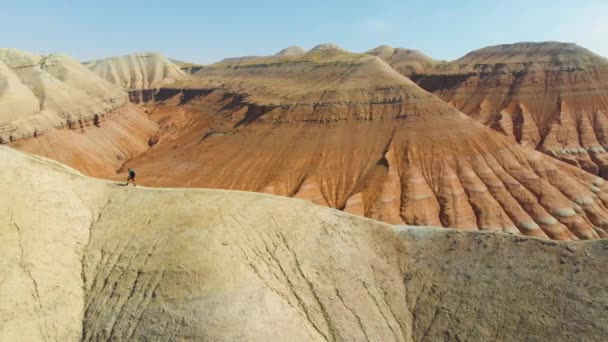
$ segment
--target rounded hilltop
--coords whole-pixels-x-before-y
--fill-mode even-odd
[[[341,51],[346,52],[346,50],[342,48],[338,45],[334,43],[325,43],[317,45],[308,51],[309,52],[313,52],[332,51]]]
[[[290,46],[284,49],[283,49],[276,54],[277,56],[294,55],[298,55],[303,54],[306,52],[302,47],[298,46]]]
[[[138,52],[132,54],[102,59],[86,62],[85,64],[89,69],[110,82],[117,85],[126,90],[135,90],[156,89],[167,85],[179,80],[188,79],[188,75],[177,65],[161,54],[154,52]]]
[[[389,45],[381,45],[366,52],[368,54],[376,56],[389,64],[400,73],[407,77],[409,77],[414,74],[419,74],[425,72],[440,63],[440,62],[428,56],[417,50],[401,48],[395,48]]]
[[[559,64],[572,62],[585,63],[600,61],[608,62],[606,59],[585,48],[573,43],[550,41],[545,42],[523,42],[490,46],[475,50],[454,61],[454,63],[467,64],[495,64],[502,63],[506,64],[517,63],[544,63]]]

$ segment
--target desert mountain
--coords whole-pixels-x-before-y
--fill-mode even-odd
[[[441,62],[431,58],[416,50],[396,48],[386,45],[382,45],[366,52],[368,54],[376,56],[385,61],[400,73],[407,77],[417,74],[423,73]]]
[[[605,178],[608,177],[608,137],[608,60],[574,44],[551,42],[539,43],[524,43],[494,46],[474,51],[455,61],[438,65],[434,68],[411,77],[422,87],[435,94],[477,120],[507,135],[518,142]]]
[[[220,62],[197,73],[198,79],[178,82],[160,91],[145,108],[161,127],[154,140],[157,144],[125,165],[136,168],[142,183],[155,186],[223,188],[262,192],[307,199],[320,204],[395,224],[424,225],[501,231],[560,239],[582,239],[607,237],[608,218],[606,185],[602,179],[517,144],[509,138],[478,123],[417,86],[377,57],[324,48],[313,50],[305,54],[272,56]]]
[[[118,88],[98,77],[76,61],[64,55],[55,54],[47,56],[40,56],[13,49],[0,49],[0,141],[6,142],[43,133],[53,128],[76,125],[81,125],[85,122],[102,119],[127,102],[127,94]]]
[[[188,78],[188,74],[180,69],[181,68],[165,57],[157,53],[145,52],[128,55],[98,60],[85,63],[87,67],[98,75],[110,82],[128,91],[131,101],[136,103],[149,100],[157,90],[178,80],[182,80]]]
[[[51,160],[27,155],[0,145],[0,206],[5,211],[0,217],[0,297],[0,340],[36,340],[81,341],[158,339],[163,340],[334,341],[383,340],[387,341],[464,340],[600,340],[608,334],[608,301],[605,266],[608,261],[608,241],[558,242],[501,234],[478,234],[429,228],[394,227],[302,201],[260,194],[215,190],[129,188],[87,177]]]

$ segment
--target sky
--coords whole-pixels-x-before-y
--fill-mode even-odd
[[[65,1],[1,0],[0,17],[1,47],[11,47],[42,54],[61,52],[83,61],[142,51],[155,51],[172,58],[206,64],[228,57],[273,54],[290,45],[298,45],[307,49],[321,43],[333,42],[350,51],[363,52],[382,44],[415,49],[439,60],[452,60],[484,46],[525,41],[552,41],[574,42],[608,58],[608,0],[504,0],[500,1],[456,0],[401,1],[393,0],[357,1],[330,0],[270,1],[265,0],[163,1],[151,0]]]

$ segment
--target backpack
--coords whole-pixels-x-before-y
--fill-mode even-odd
[[[134,178],[136,175],[134,170],[132,170],[129,172],[129,176],[132,178]]]

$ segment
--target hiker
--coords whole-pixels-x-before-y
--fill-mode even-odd
[[[126,185],[128,185],[131,180],[133,182],[133,186],[136,186],[135,179],[135,175],[136,177],[135,171],[133,169],[129,168],[128,171],[128,177]]]

